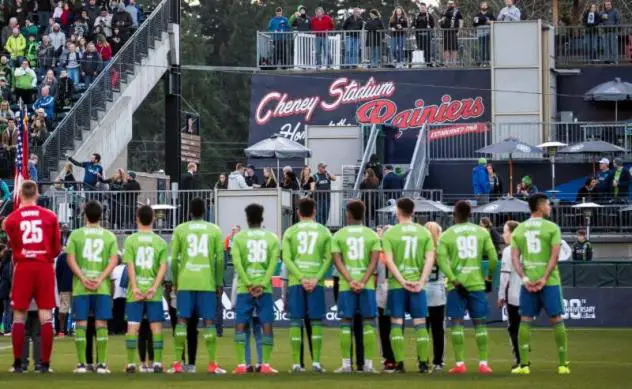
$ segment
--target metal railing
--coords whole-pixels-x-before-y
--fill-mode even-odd
[[[82,141],[85,132],[89,133],[104,118],[107,108],[107,103],[115,100],[115,93],[121,93],[129,84],[129,80],[134,77],[135,66],[141,63],[142,59],[147,57],[148,52],[168,29],[170,13],[170,0],[162,0],[143,24],[138,28],[96,78],[43,144],[40,157],[42,173],[43,177],[49,178],[51,172],[58,170],[59,161],[63,159],[66,153],[74,151],[75,145],[75,140]]]
[[[428,158],[427,148],[428,142],[427,132],[426,129],[427,125],[425,123],[419,132],[410,165],[410,171],[405,180],[404,190],[408,191],[422,188],[424,179],[427,172]]]
[[[365,168],[369,162],[371,156],[374,152],[378,135],[380,131],[377,125],[373,124],[371,128],[370,134],[366,143],[365,148],[360,166],[354,185],[354,189],[357,190],[359,189],[363,178]]]
[[[556,53],[556,65],[560,66],[571,65],[606,63],[618,64],[625,63],[632,63],[632,25],[605,26],[600,25],[595,27],[579,26],[563,26],[556,29],[555,45]]]
[[[466,67],[485,66],[489,64],[491,52],[489,29],[473,28],[459,29],[408,29],[400,31],[390,30],[336,30],[324,32],[297,31],[281,32],[257,32],[257,59],[259,68],[314,69],[360,67],[368,68],[446,66]]]
[[[553,122],[549,123],[499,123],[433,124],[428,126],[428,151],[430,160],[467,160],[476,159],[483,156],[475,151],[510,137],[517,138],[533,146],[549,141],[558,141],[569,145],[589,140],[602,140],[619,146],[626,150],[626,157],[632,157],[632,123],[616,122]],[[540,154],[522,154],[516,153],[511,156],[515,159],[526,158],[533,159],[542,158]],[[569,159],[573,160],[583,159],[587,157],[560,153],[559,160]],[[508,155],[494,155],[494,159],[499,160],[508,159]]]

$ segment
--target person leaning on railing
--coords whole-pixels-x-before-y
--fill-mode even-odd
[[[458,30],[463,27],[463,18],[461,12],[455,5],[454,0],[449,0],[447,4],[448,7],[440,19],[440,26],[443,30],[444,65],[448,66],[456,64],[458,59]]]
[[[289,51],[287,41],[287,33],[289,30],[289,21],[283,14],[283,10],[281,7],[277,7],[275,11],[275,16],[268,22],[268,31],[272,32],[274,49],[273,64],[283,66],[288,64]]]
[[[620,15],[619,10],[614,8],[611,0],[606,0],[604,3],[604,9],[601,14],[602,28],[605,32],[604,37],[604,53],[606,61],[617,63],[619,62],[619,54],[618,31],[620,23]],[[632,44],[631,40],[630,44]],[[628,59],[632,59],[632,57]]]
[[[315,16],[310,19],[310,27],[311,31],[316,33],[316,65],[326,67],[331,64],[331,53],[329,52],[328,35],[328,31],[331,31],[335,29],[335,22],[330,16],[325,13],[322,7],[318,7],[315,12],[316,12]]]
[[[358,65],[360,60],[360,49],[359,45],[360,37],[360,32],[364,27],[364,21],[361,16],[361,10],[357,7],[352,10],[352,14],[343,22],[342,29],[345,31],[344,36],[344,65],[351,67],[354,67]]]
[[[365,26],[366,34],[366,43],[369,53],[371,67],[378,67],[382,58],[382,43],[384,26],[382,21],[380,12],[376,9],[371,9],[369,12],[369,18],[366,22]]]
[[[420,3],[419,5],[420,11],[414,21],[412,26],[415,30],[415,36],[417,45],[417,49],[423,51],[424,61],[427,64],[431,66],[432,36],[435,25],[434,17],[428,12],[427,7],[425,3]]]
[[[408,19],[404,10],[402,7],[398,6],[394,10],[389,20],[389,27],[391,31],[391,37],[394,42],[393,47],[393,59],[397,68],[402,68],[405,60],[405,49],[406,31],[409,26]]]
[[[479,13],[475,15],[473,25],[476,29],[478,40],[479,50],[478,54],[479,56],[478,61],[481,66],[485,66],[489,63],[490,57],[490,35],[491,25],[496,19],[493,13],[489,10],[487,1],[483,1],[480,5]]]
[[[589,59],[593,61],[598,59],[599,44],[598,39],[599,39],[598,28],[602,21],[596,4],[591,4],[590,8],[584,13],[582,20],[586,33],[584,46]]]

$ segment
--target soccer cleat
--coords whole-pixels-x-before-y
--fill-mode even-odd
[[[351,366],[341,366],[341,367],[335,370],[334,373],[339,374],[344,374],[353,373],[353,370]]]
[[[319,363],[313,363],[312,366],[312,372],[315,373],[325,373],[326,371],[326,369],[322,367],[323,366]],[[305,371],[305,369],[302,369],[302,371]]]
[[[217,363],[209,363],[207,371],[210,374],[217,375],[221,375],[226,374],[226,370],[222,369]]]
[[[248,373],[247,368],[247,366],[243,364],[239,364],[233,371],[232,374],[235,375],[244,375]]]
[[[125,370],[127,374],[135,374],[137,372],[137,368],[136,365],[132,364],[128,364],[128,365]]]
[[[523,366],[519,366],[513,369],[512,368],[511,374],[520,375],[529,375],[530,373],[530,367],[527,365]]]
[[[301,373],[305,371],[306,370],[299,365],[293,365],[289,372],[292,374]]]
[[[464,363],[459,365],[456,365],[456,366],[449,370],[449,374],[457,375],[458,374],[463,374],[467,373],[467,369]]]
[[[569,365],[565,365],[563,366],[559,366],[558,369],[558,374],[561,375],[569,375],[571,372],[569,367],[567,366]]]
[[[42,366],[38,369],[40,370],[36,370],[37,373],[44,374],[51,374],[53,373],[53,369],[47,364],[42,364]]]
[[[107,365],[102,363],[103,364],[98,364],[96,368],[96,373],[99,374],[110,374],[111,372],[107,367]]]
[[[444,367],[443,364],[434,364],[432,368],[433,372],[438,372],[442,371]]]
[[[173,362],[172,366],[168,371],[168,373],[173,374],[179,374],[184,373],[184,369],[181,362]]]
[[[155,363],[153,367],[153,373],[158,374],[162,374],[164,371],[163,366],[161,364],[157,363]],[[152,371],[151,369],[150,371]]]
[[[429,366],[428,363],[424,362],[420,362],[418,368],[419,373],[424,374],[428,374],[432,373],[432,371]]]
[[[479,365],[479,373],[485,375],[491,375],[493,371],[492,370],[489,366],[489,365],[485,363]]]
[[[88,364],[87,363],[86,368],[88,372],[93,373],[95,372],[95,368],[93,364]]]
[[[153,371],[153,369],[149,368],[147,365],[143,364],[141,364],[139,368],[139,372],[142,373],[149,373]]]
[[[380,372],[372,367],[365,365],[361,371],[358,372],[360,372],[368,374],[380,374]]]
[[[404,364],[404,362],[397,362],[394,369],[393,373],[397,374],[398,373],[405,373],[406,371]]]
[[[78,364],[74,370],[73,371],[74,374],[84,374],[88,372],[87,368],[85,364]]]
[[[269,364],[262,364],[261,367],[260,373],[266,375],[273,375],[278,373],[278,371],[270,366]]]
[[[254,373],[256,372],[256,368],[255,367],[251,365],[247,365],[247,372],[250,373]]]
[[[395,371],[396,365],[394,362],[390,361],[384,361],[383,365],[383,369],[384,373],[392,373]]]
[[[21,364],[16,364],[8,370],[10,371],[8,372],[16,374],[20,374],[24,373],[24,369],[22,368]]]

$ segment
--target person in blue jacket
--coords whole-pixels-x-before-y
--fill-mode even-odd
[[[4,180],[0,179],[0,206],[11,199],[11,191],[10,191],[8,186]]]
[[[480,158],[478,161],[478,166],[475,167],[472,172],[472,188],[478,205],[485,204],[489,202],[489,196],[491,189],[489,178],[489,174],[486,168],[487,162],[487,158]]]
[[[289,41],[290,43],[288,32],[290,29],[289,21],[283,14],[283,10],[281,7],[277,7],[275,11],[275,16],[271,18],[268,24],[268,31],[273,32],[274,56],[273,60],[274,64],[282,66],[289,64],[290,48]]]

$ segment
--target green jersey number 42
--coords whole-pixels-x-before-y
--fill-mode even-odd
[[[135,265],[141,269],[149,270],[153,268],[154,251],[153,247],[146,246],[144,247],[138,247],[137,254],[135,260]]]
[[[83,258],[90,262],[95,262],[99,263],[102,262],[102,257],[101,255],[103,251],[104,247],[104,242],[102,239],[98,239],[86,238],[82,253]]]

